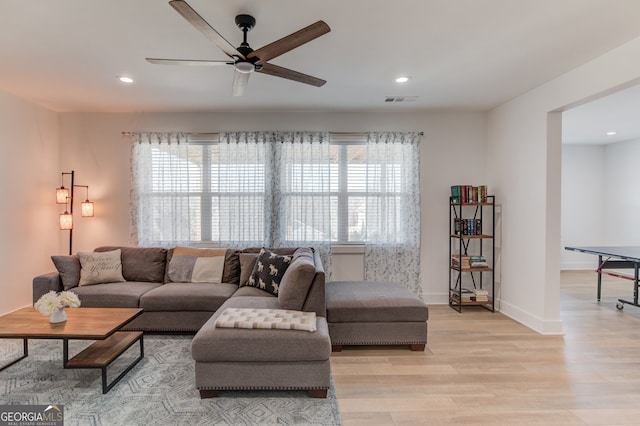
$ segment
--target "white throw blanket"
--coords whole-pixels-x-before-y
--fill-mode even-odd
[[[306,312],[290,310],[270,309],[236,308],[226,308],[217,319],[214,327],[221,328],[273,329],[294,330],[302,330],[312,332],[316,330],[316,316],[315,312]]]

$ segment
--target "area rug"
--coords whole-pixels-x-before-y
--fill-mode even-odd
[[[191,336],[144,335],[145,357],[118,383],[106,394],[102,395],[101,374],[100,369],[62,369],[62,340],[30,340],[28,357],[0,372],[0,404],[29,405],[63,405],[65,425],[221,425],[340,425],[341,421],[333,383],[326,399],[309,398],[304,391],[237,391],[221,392],[220,397],[202,400],[194,384],[194,362],[190,354]],[[22,352],[22,340],[0,340],[0,364],[4,365]],[[139,352],[137,343],[109,368],[109,380],[117,375]],[[87,342],[70,341],[70,355],[79,352]]]

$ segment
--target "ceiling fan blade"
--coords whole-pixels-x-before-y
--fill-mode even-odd
[[[208,60],[193,60],[171,59],[149,58],[145,58],[148,62],[153,64],[170,65],[175,65],[198,66],[209,66],[228,65],[232,65],[235,63],[230,61]]]
[[[321,79],[298,72],[290,69],[267,63],[268,64],[263,64],[261,69],[255,71],[274,76],[279,77],[291,80],[310,85],[317,87],[323,86],[327,81]]]
[[[226,54],[231,57],[238,57],[244,59],[246,59],[244,55],[239,52],[236,48],[214,29],[187,3],[181,0],[173,0],[168,3],[182,16],[197,29],[208,39],[215,44]]]
[[[323,21],[319,21],[285,37],[260,48],[248,54],[246,58],[251,58],[255,57],[259,58],[258,63],[264,64],[268,61],[287,52],[327,33],[330,32],[330,27]]]
[[[234,77],[232,91],[232,96],[242,96],[246,89],[250,75],[250,73],[241,73],[236,70],[234,73]]]

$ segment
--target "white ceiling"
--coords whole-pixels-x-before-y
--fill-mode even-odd
[[[567,111],[563,112],[563,144],[607,144],[624,141],[640,139],[640,85],[610,95]],[[614,135],[606,135],[612,131],[617,133]]]
[[[331,27],[331,32],[271,61],[275,64],[328,80],[321,89],[262,74],[252,74],[245,97],[231,97],[232,67],[180,67],[148,64],[145,57],[223,60],[228,58],[163,0],[64,0],[46,1],[0,0],[0,89],[58,111],[249,111],[390,110],[444,109],[487,110],[568,71],[640,35],[640,0],[347,0],[187,0],[190,5],[233,45],[240,45],[242,33],[234,24],[235,14],[250,13],[257,19],[257,25],[249,34],[249,42],[254,50],[321,19]],[[418,96],[413,103],[384,103],[386,96]],[[119,74],[133,77],[136,83],[126,86],[117,81]],[[402,86],[393,81],[400,73],[413,78]]]

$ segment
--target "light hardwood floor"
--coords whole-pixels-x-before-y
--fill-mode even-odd
[[[337,397],[344,425],[431,425],[448,424],[495,425],[640,425],[640,308],[627,305],[621,312],[615,308],[617,298],[632,299],[632,285],[630,281],[613,278],[603,278],[603,300],[596,303],[596,274],[592,271],[568,271],[561,274],[561,317],[564,329],[564,336],[543,336],[499,313],[492,313],[479,307],[465,309],[461,315],[445,305],[430,305],[429,335],[426,352],[412,352],[405,348],[347,347],[331,356],[331,364]]]

